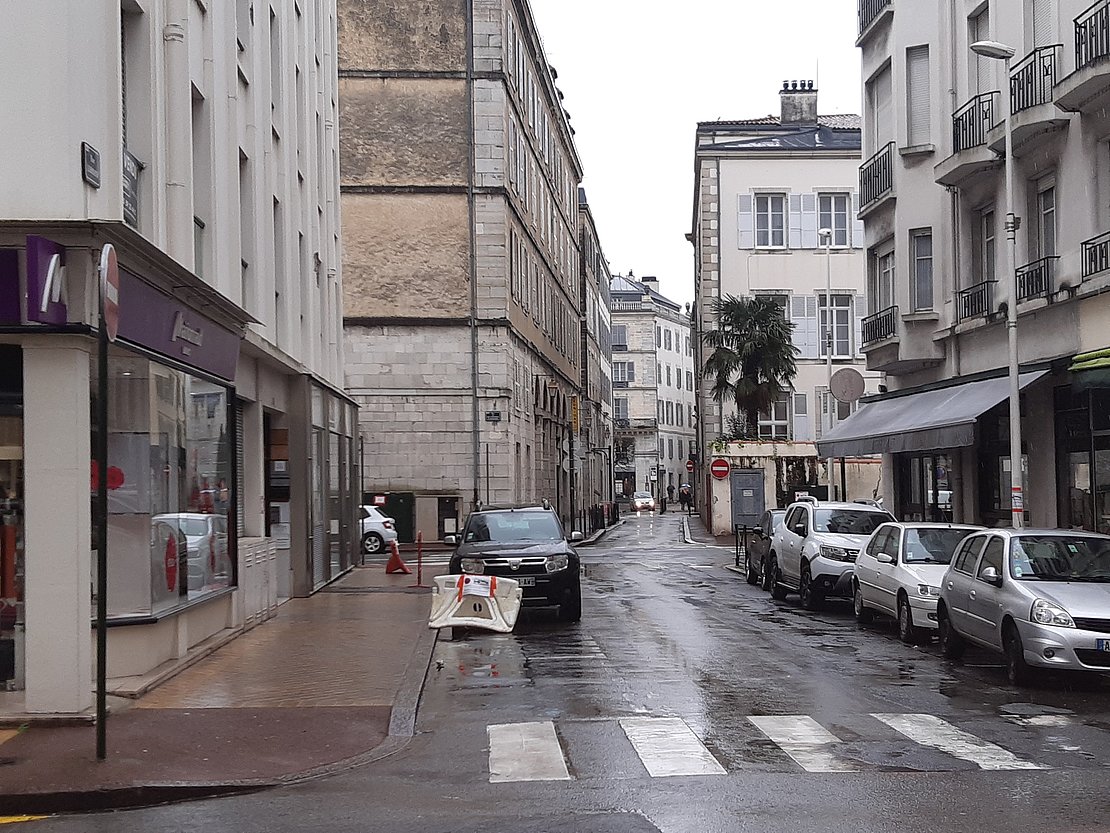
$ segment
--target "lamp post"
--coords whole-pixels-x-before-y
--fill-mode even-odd
[[[1017,529],[1024,527],[1024,507],[1020,404],[1019,359],[1017,333],[1018,316],[1017,312],[1018,288],[1016,269],[1016,231],[1019,221],[1014,210],[1014,165],[1009,88],[1002,90],[1005,138],[1005,192],[1007,213],[1005,226],[1008,242],[1006,253],[1007,285],[1009,289],[1007,306],[1009,401],[1011,502],[1012,526]],[[984,40],[973,43],[970,48],[977,56],[1003,61],[1006,80],[1010,80],[1010,63],[1016,52],[1014,48],[998,42]]]
[[[823,427],[825,431],[830,430],[832,426],[832,356],[834,344],[834,332],[833,328],[831,294],[832,287],[831,270],[831,250],[833,231],[829,228],[820,228],[818,232],[818,238],[824,242],[826,267],[826,292],[824,301],[825,315],[825,331],[820,337],[824,339],[826,358],[826,369],[827,373],[824,408],[828,416]],[[833,459],[831,455],[826,461],[826,475],[828,490],[828,499],[833,500],[833,483],[832,479],[833,465]]]

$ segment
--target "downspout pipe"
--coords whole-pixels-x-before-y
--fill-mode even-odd
[[[186,40],[188,24],[188,0],[165,0],[166,21],[163,31],[166,71],[165,77],[166,159],[166,205],[167,211],[166,240],[168,253],[179,263],[190,270],[194,269],[192,182],[192,104],[190,86],[188,46]]]
[[[468,164],[467,169],[467,206],[470,235],[469,269],[470,291],[470,311],[469,320],[471,347],[472,441],[472,460],[473,476],[472,507],[478,504],[481,473],[481,451],[479,389],[479,357],[476,212],[475,175],[476,161],[474,87],[475,66],[474,59],[474,0],[466,0],[466,88]]]

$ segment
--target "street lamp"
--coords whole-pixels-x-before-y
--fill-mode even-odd
[[[1016,231],[1019,221],[1014,211],[1014,166],[1011,115],[1011,103],[1007,90],[1002,90],[1004,113],[1005,149],[1006,234],[1008,239],[1006,268],[1009,293],[1007,308],[1009,398],[1011,509],[1013,527],[1019,529],[1024,526],[1023,472],[1021,444],[1019,363],[1017,332],[1018,316],[1017,312],[1018,290],[1016,267]],[[1006,80],[1010,78],[1010,63],[1016,52],[1014,48],[998,42],[985,40],[972,43],[970,48],[976,55],[990,59],[1003,61]]]
[[[823,337],[825,342],[826,362],[827,375],[824,408],[828,416],[824,427],[827,432],[832,426],[832,358],[834,343],[831,294],[832,287],[831,270],[831,251],[833,232],[831,228],[821,228],[818,232],[818,238],[824,242],[826,258],[826,290],[824,306],[825,310],[825,330]],[[831,455],[826,461],[826,467],[828,494],[828,499],[833,499],[833,459]]]

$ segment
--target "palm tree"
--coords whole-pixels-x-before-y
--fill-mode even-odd
[[[703,375],[712,381],[712,393],[717,402],[732,401],[744,419],[746,438],[757,439],[760,413],[769,413],[774,401],[790,389],[796,374],[795,356],[798,352],[791,339],[793,324],[786,319],[783,309],[772,300],[758,297],[744,298],[731,295],[713,302],[718,328],[704,333],[703,340],[712,351],[705,364]]]

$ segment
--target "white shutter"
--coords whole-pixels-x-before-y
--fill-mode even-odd
[[[977,54],[974,59],[973,76],[972,80],[976,86],[972,93],[979,94],[985,93],[994,89],[993,82],[993,67],[995,60]],[[984,9],[981,13],[971,19],[969,27],[973,36],[973,42],[979,41],[990,40],[989,9]]]
[[[793,398],[793,436],[796,442],[809,442],[814,439],[813,420],[809,412],[806,393],[794,393]]]
[[[858,218],[860,207],[860,196],[858,191],[854,191],[851,196],[852,200],[852,234],[851,247],[861,249],[865,247],[865,232],[864,221]]]
[[[867,316],[867,300],[866,295],[861,293],[854,296],[854,342],[855,348],[854,352],[858,355],[862,355],[862,324],[863,318]]]
[[[829,398],[827,394],[827,387],[823,385],[815,387],[815,401],[813,412],[812,423],[815,429],[815,436],[818,440],[822,437],[824,428],[828,419],[827,410],[827,403]]]
[[[805,358],[816,358],[820,357],[819,342],[819,333],[818,300],[817,295],[805,296],[806,308],[806,332],[807,352]]]
[[[1054,21],[1057,0],[1032,0],[1032,18],[1033,44],[1035,48],[1049,45],[1054,42],[1055,19]]]
[[[931,110],[929,49],[927,45],[909,47],[906,51],[907,130],[907,143],[911,146],[929,144],[931,137],[931,125],[930,120]]]
[[[738,249],[749,249],[754,248],[754,228],[753,199],[750,194],[740,194],[739,198],[738,217]]]
[[[802,229],[801,225],[802,213],[802,195],[794,194],[789,195],[788,226],[789,234],[787,242],[787,247],[791,249],[805,248],[805,245],[802,239]]]
[[[801,196],[801,248],[808,249],[818,248],[817,232],[818,228],[817,203],[817,198],[815,194],[806,194]]]
[[[892,108],[892,84],[890,67],[888,66],[872,79],[870,92],[872,101],[873,127],[873,137],[874,145],[870,152],[875,153],[892,140],[893,135],[892,122],[893,117]]]
[[[796,295],[791,297],[791,321],[794,326],[792,338],[794,345],[799,349],[799,358],[817,358],[817,337],[816,296],[806,296]]]

